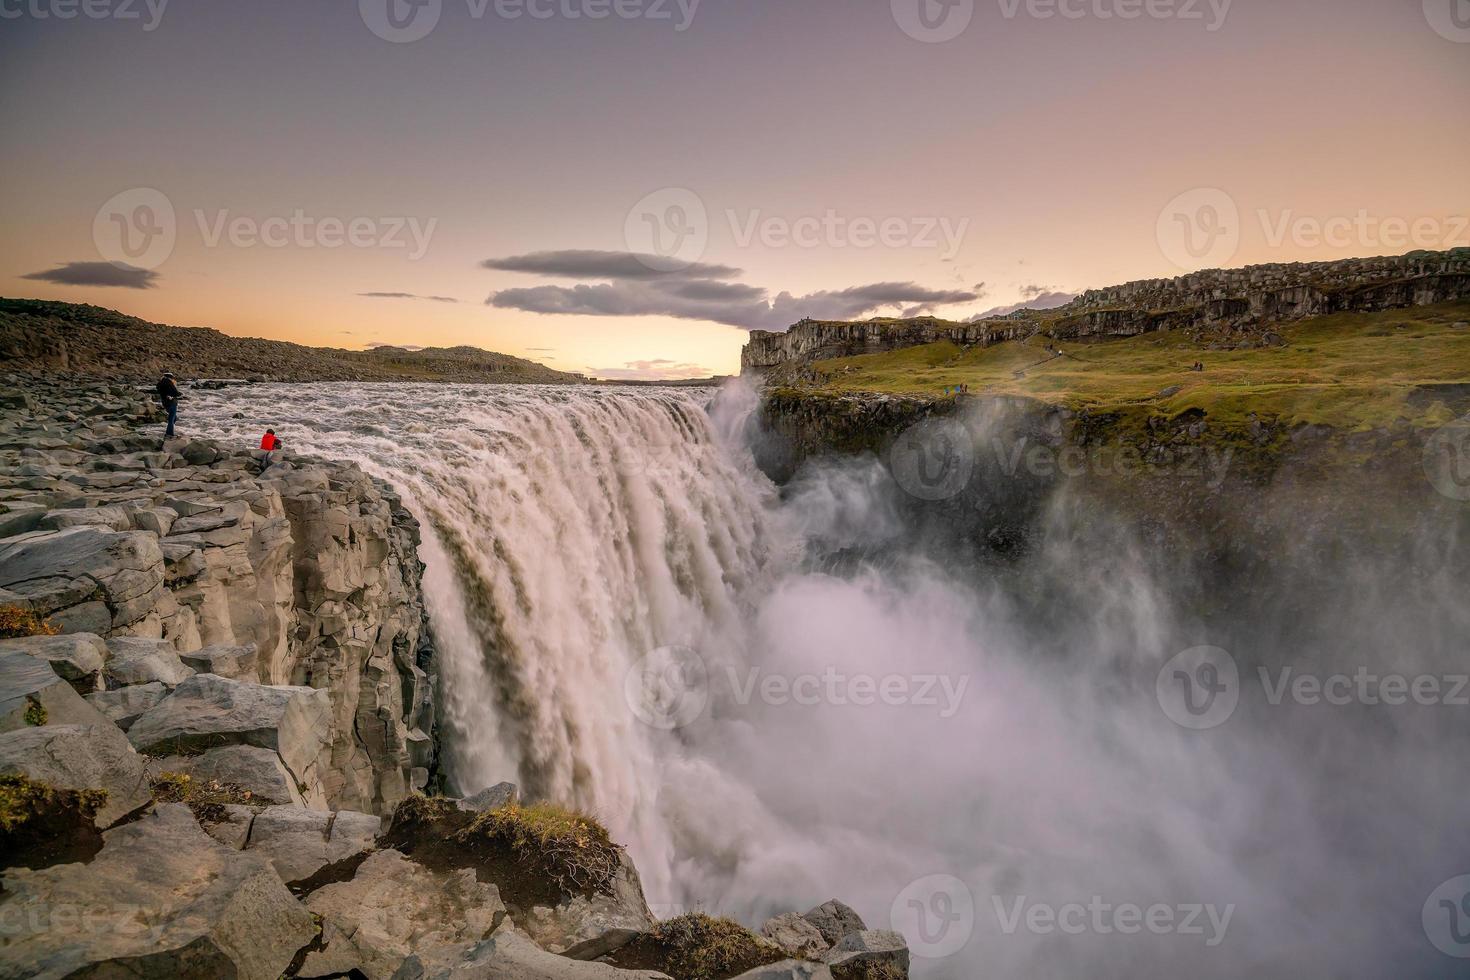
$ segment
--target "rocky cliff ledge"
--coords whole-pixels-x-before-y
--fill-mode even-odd
[[[417,525],[390,488],[350,464],[278,454],[265,473],[257,452],[203,440],[160,442],[156,408],[130,386],[8,376],[0,387],[0,979],[98,977],[275,980],[286,976],[400,980],[903,980],[910,953],[897,933],[871,929],[838,901],[771,919],[760,934],[702,913],[655,921],[630,858],[595,821],[546,801],[522,802],[515,786],[501,783],[463,801],[425,796],[434,758],[434,654],[423,613]]]
[[[421,599],[417,523],[391,490],[351,465],[284,456],[263,475],[255,451],[203,441],[161,441],[137,427],[157,410],[132,387],[14,379],[0,390],[0,594],[0,605],[27,609],[66,633],[97,636],[107,650],[106,667],[95,678],[104,714],[138,713],[147,701],[189,702],[201,711],[220,709],[234,694],[199,688],[195,673],[251,685],[290,685],[330,695],[309,699],[312,733],[321,735],[320,752],[289,768],[302,798],[310,805],[382,812],[427,781],[433,758],[432,651]],[[206,731],[166,728],[167,737],[205,749],[193,764],[209,769],[216,752]]]
[[[762,374],[787,364],[893,350],[946,340],[963,346],[992,344],[1039,335],[1061,340],[1100,336],[1125,337],[1166,329],[1260,332],[1271,324],[1334,313],[1374,311],[1435,304],[1470,298],[1470,248],[1440,252],[1418,252],[1396,257],[1356,259],[1322,263],[1267,264],[1235,270],[1210,270],[1172,279],[1148,280],[1088,291],[1066,306],[1044,311],[1022,310],[1007,316],[962,323],[928,318],[855,322],[802,320],[785,332],[753,331],[742,353],[742,373]]]

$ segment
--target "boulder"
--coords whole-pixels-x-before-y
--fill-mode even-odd
[[[570,896],[554,907],[534,906],[520,925],[543,949],[574,959],[592,960],[620,948],[654,927],[655,921],[646,903],[637,871],[626,851],[620,853],[620,866],[612,884],[612,894],[597,893],[590,899],[580,894]]]
[[[105,675],[110,685],[115,687],[156,683],[160,683],[169,688],[174,688],[193,675],[193,671],[182,662],[171,644],[167,640],[117,636],[106,641],[109,654],[105,666]]]
[[[168,695],[168,690],[160,681],[145,684],[129,686],[110,691],[100,691],[86,696],[86,701],[125,732],[138,718]]]
[[[392,980],[672,980],[664,973],[641,970],[623,970],[606,964],[573,960],[545,951],[523,935],[503,925],[491,938],[477,945],[447,968],[439,969],[415,956],[409,956]]]
[[[45,514],[38,525],[41,529],[52,530],[61,530],[74,527],[93,526],[103,527],[116,531],[126,531],[131,529],[131,521],[128,512],[121,507],[115,506],[100,506],[85,508],[72,508],[53,510]]]
[[[256,678],[257,653],[255,645],[228,645],[222,644],[205,647],[190,653],[181,654],[180,658],[185,665],[197,672],[211,674],[232,679],[252,680]]]
[[[77,724],[89,726],[106,726],[111,723],[94,707],[87,702],[44,661],[24,653],[0,651],[0,732],[48,724]]]
[[[35,636],[0,640],[0,652],[13,652],[24,653],[49,663],[58,675],[71,683],[83,693],[99,689],[107,648],[99,636],[92,634],[77,633],[52,636]]]
[[[323,919],[321,949],[310,951],[297,975],[304,978],[345,975],[354,970],[371,980],[390,980],[412,953],[425,967],[445,966],[459,959],[468,949],[491,935],[507,914],[495,885],[478,882],[473,871],[466,869],[440,874],[429,870],[394,850],[376,851],[364,861],[350,881],[326,885],[311,894],[305,905]]]
[[[828,944],[834,946],[849,934],[863,931],[867,928],[860,916],[852,909],[843,903],[834,899],[820,905],[808,911],[801,917],[817,929]]]
[[[186,806],[171,804],[105,834],[103,850],[89,864],[69,863],[40,870],[12,869],[4,877],[7,934],[0,948],[0,977],[230,977],[239,980],[278,980],[299,950],[317,935],[310,913],[293,898],[263,857],[226,848],[204,834]]]
[[[186,774],[195,780],[218,781],[249,791],[253,802],[264,805],[281,804],[305,808],[305,803],[292,777],[275,751],[250,745],[225,745],[194,756],[169,756],[158,759],[155,764],[156,771]]]
[[[326,691],[303,687],[262,685],[204,674],[190,676],[168,697],[135,721],[127,735],[137,749],[153,755],[186,754],[233,744],[272,749],[278,753],[307,800],[311,805],[325,805],[321,792],[321,768],[328,764],[324,752],[330,737],[331,709]]]
[[[151,791],[144,760],[134,751],[124,735],[108,721],[98,725],[49,725],[21,728],[0,734],[0,775],[19,774],[56,788],[76,790],[101,789],[107,792],[106,800],[96,813],[95,825],[102,830],[151,801]]]
[[[264,855],[270,860],[282,880],[288,883],[304,881],[325,867],[366,852],[374,847],[381,823],[377,816],[349,811],[328,812],[292,806],[279,805],[268,807],[257,814],[250,830],[247,850]]]
[[[812,962],[795,959],[790,959],[759,967],[738,975],[732,980],[833,980],[830,968],[822,963]]]
[[[836,944],[822,958],[836,973],[863,964],[883,965],[900,976],[907,976],[910,956],[906,943],[902,935],[890,930],[866,930],[849,934]]]
[[[794,913],[786,913],[768,919],[760,930],[762,935],[770,939],[787,952],[797,957],[808,959],[819,958],[831,945],[816,926],[801,916]]]
[[[56,614],[53,618],[71,632],[81,632],[78,622],[92,623],[102,618],[100,633],[128,626],[148,616],[163,593],[163,558],[157,536],[138,531],[119,532],[96,526],[80,526],[57,531],[37,531],[0,542],[0,585],[29,596],[36,611],[44,615]],[[67,616],[73,606],[87,606],[76,615]]]
[[[472,812],[486,812],[516,803],[519,799],[518,788],[514,783],[502,782],[456,802],[460,809]]]
[[[252,826],[257,810],[251,806],[240,804],[222,804],[208,810],[206,815],[199,817],[202,829],[213,839],[234,850],[243,850],[249,838]]]

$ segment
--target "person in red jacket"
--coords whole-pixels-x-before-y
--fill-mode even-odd
[[[261,473],[271,464],[273,451],[282,447],[282,442],[275,434],[274,429],[268,429],[261,441],[260,448],[265,454],[263,458]]]

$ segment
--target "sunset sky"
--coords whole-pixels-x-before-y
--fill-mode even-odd
[[[671,0],[250,0],[87,0],[0,0],[0,294],[93,303],[157,321],[320,345],[471,344],[605,377],[673,377],[735,372],[748,328],[780,329],[804,315],[852,317],[928,312],[955,318],[1201,266],[1326,259],[1470,245],[1470,0]]]

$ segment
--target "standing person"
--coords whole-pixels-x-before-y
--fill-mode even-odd
[[[261,440],[260,448],[265,454],[262,463],[261,473],[271,464],[273,451],[281,447],[282,443],[276,436],[273,428],[269,428]]]
[[[178,404],[181,394],[172,372],[165,372],[157,383],[156,387],[161,403],[167,414],[167,427],[164,435],[165,439],[174,438]]]

